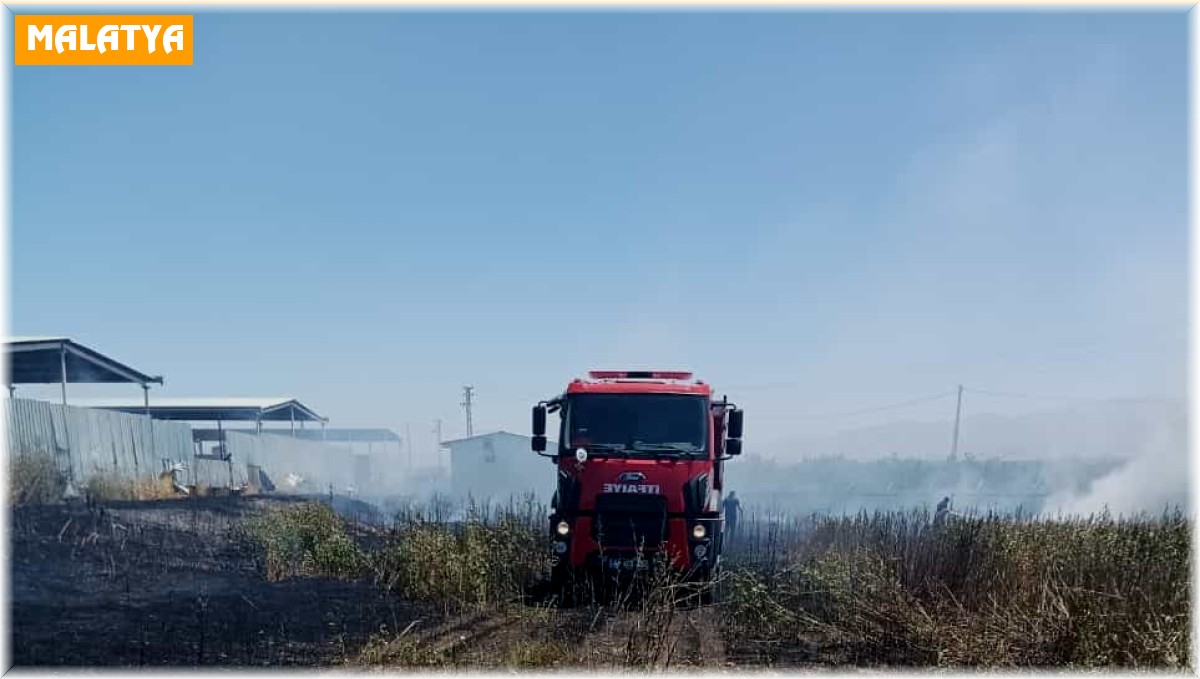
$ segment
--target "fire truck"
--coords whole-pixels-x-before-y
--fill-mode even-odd
[[[742,453],[743,412],[724,397],[716,401],[711,387],[686,371],[591,371],[586,379],[574,379],[560,396],[534,405],[532,450],[553,460],[557,470],[557,485],[550,516],[552,579],[558,586],[582,576],[636,574],[664,562],[691,582],[710,583],[719,571],[723,529],[721,502],[724,462]],[[558,449],[547,451],[547,413],[559,414]]]

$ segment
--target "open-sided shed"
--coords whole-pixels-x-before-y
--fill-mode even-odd
[[[224,456],[223,447],[227,431],[222,424],[226,422],[255,422],[257,432],[262,432],[262,423],[289,423],[291,432],[296,433],[296,423],[317,422],[324,426],[328,420],[295,398],[283,397],[200,397],[196,398],[171,398],[157,399],[153,404],[141,405],[127,400],[111,399],[94,399],[83,402],[86,407],[123,412],[147,414],[153,419],[195,422],[213,422],[217,425],[215,429],[193,428],[193,439],[202,450],[205,442],[218,442],[216,456]]]
[[[127,383],[140,385],[143,389],[143,400],[137,406],[137,412],[144,413],[148,402],[148,391],[151,384],[163,384],[163,376],[152,376],[66,337],[16,337],[6,340],[6,349],[10,396],[14,395],[16,384],[62,384],[62,403],[66,404],[68,383]]]

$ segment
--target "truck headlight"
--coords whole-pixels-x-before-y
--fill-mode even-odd
[[[692,537],[697,540],[704,539],[707,535],[707,530],[704,524],[695,524],[692,529]]]
[[[570,532],[570,525],[567,521],[563,520],[558,523],[556,527],[556,531],[558,535],[563,537],[567,536]]]

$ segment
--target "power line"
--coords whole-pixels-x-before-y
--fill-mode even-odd
[[[1093,397],[1076,397],[1009,392],[970,388],[963,388],[968,392],[977,394],[1008,398],[1073,402],[1093,402],[1104,401],[1105,399]]]
[[[869,408],[822,415],[808,415],[787,416],[771,418],[754,417],[755,421],[786,420],[828,420],[886,411],[922,404],[946,398],[955,394],[957,391],[947,391],[936,394],[912,399],[900,402]]]
[[[769,390],[792,389],[806,387],[812,387],[811,383],[797,382],[781,382],[752,385],[721,385],[721,391],[737,392]]]
[[[1130,401],[1149,401],[1156,400],[1151,398],[1135,399],[1108,399],[1093,397],[1076,397],[1000,391],[973,388],[960,385],[954,390],[875,407],[818,415],[801,415],[770,417],[755,417],[755,421],[791,421],[800,420],[809,421],[832,420],[899,409],[931,402],[953,396],[958,396],[955,416],[956,426],[961,417],[961,401],[963,394],[974,394],[998,397],[1048,401],[1100,403],[1113,400]],[[781,383],[774,385],[760,385],[754,388],[782,388],[787,385]],[[951,456],[957,455],[957,433],[952,446]],[[745,386],[737,390],[746,390]]]

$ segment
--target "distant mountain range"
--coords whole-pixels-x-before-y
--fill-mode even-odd
[[[985,414],[964,416],[960,426],[959,455],[977,458],[1053,459],[1105,458],[1109,459],[1160,458],[1185,459],[1187,454],[1187,407],[1182,400],[1157,400],[1101,401],[1012,416]],[[951,453],[952,423],[944,420],[936,422],[901,422],[844,430],[833,435],[793,437],[756,446],[752,452],[784,461],[816,457],[839,456],[855,459],[874,459],[895,456],[910,458],[945,458]]]

